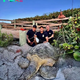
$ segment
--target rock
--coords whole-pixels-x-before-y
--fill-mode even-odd
[[[66,62],[64,58],[63,59],[62,57],[58,59],[57,63],[57,67],[59,67],[59,68],[67,66],[68,65],[64,62]]]
[[[14,62],[15,63],[12,63],[9,67],[8,65],[9,72],[8,77],[9,75],[9,80],[19,80],[17,79],[21,76],[24,71],[24,70],[19,67],[18,64],[19,60],[21,56],[22,55],[18,56],[17,57]]]
[[[44,79],[43,78],[39,76],[36,76],[31,79],[29,80],[46,80]]]
[[[55,48],[47,42],[48,43],[45,43],[39,44],[34,47],[31,48],[28,52],[28,53],[32,55],[37,54],[40,58],[44,59],[45,58],[51,58],[55,60],[59,59],[58,58],[59,54]],[[27,56],[27,53],[26,54]]]
[[[4,63],[2,62],[4,61],[0,60],[0,66]]]
[[[80,67],[74,67],[70,68],[66,68],[62,69],[63,75],[64,73],[65,80],[80,80]]]
[[[41,67],[40,70],[40,74],[43,78],[47,79],[51,80],[49,79],[54,79],[56,76],[56,72],[57,74],[58,69],[54,67],[44,66],[46,67]]]
[[[15,54],[14,52],[11,52],[7,50],[4,50],[2,57],[3,57],[4,61],[10,62],[14,62],[14,61],[17,57],[18,56],[22,53],[20,52]]]
[[[22,68],[27,68],[29,64],[29,60],[28,62],[27,58],[22,58],[24,57],[20,58],[20,61],[19,59],[18,65]]]
[[[5,49],[1,47],[0,48],[0,53],[4,53],[3,52]]]
[[[80,67],[80,62],[79,62],[68,56],[64,58],[63,57],[59,57],[59,59],[58,59],[56,67],[60,68],[65,67],[76,67],[74,66],[79,67]]]
[[[8,76],[9,74],[9,80],[18,80],[19,76],[20,77],[24,70],[21,69],[18,65],[14,64],[13,65],[12,64],[10,68],[9,66],[9,71]]]
[[[65,79],[66,80],[80,80],[79,74],[80,76],[79,72],[80,74],[79,70],[80,72],[80,62],[76,61],[71,57],[68,56],[64,58],[62,57],[59,58],[56,65],[57,68],[61,68],[61,72],[63,72]],[[61,78],[61,80],[62,80],[62,79]]]
[[[18,79],[21,75],[23,72],[24,71],[19,68],[21,67],[18,67],[18,65],[14,63],[14,64],[11,63],[10,65],[6,64],[5,64],[1,66],[0,67],[0,79],[5,80],[18,80]]]
[[[21,49],[23,53],[23,54],[27,53],[31,48],[32,47],[27,44],[26,44],[22,46],[21,45]]]
[[[35,74],[36,69],[35,64],[36,63],[30,63],[29,67],[27,68],[21,77],[23,76],[23,80],[28,80],[32,78]],[[33,66],[33,64],[34,64],[34,65]]]
[[[56,78],[53,80],[65,80],[64,74],[62,72],[60,68],[57,73]]]
[[[52,65],[56,62],[54,61],[58,59],[58,56],[56,55],[60,55],[59,54],[55,48],[48,43],[41,43],[43,44],[39,44],[34,47],[31,47],[30,50],[26,52],[23,56],[25,59],[27,55],[27,58],[30,62],[30,64],[24,74],[23,73],[24,78],[29,79],[27,78],[31,77],[36,74],[40,67],[42,66],[54,66]],[[52,74],[48,75],[50,74],[48,72],[46,76],[45,74],[46,78],[49,78],[49,79],[52,78],[54,78],[54,75],[52,75],[56,73],[49,72]],[[51,70],[53,69],[54,72],[54,69],[52,68],[50,67],[49,70],[49,71],[53,71]],[[51,77],[50,78],[49,77],[50,75]],[[47,72],[47,67],[46,70]],[[45,73],[44,71],[43,73]]]
[[[79,78],[80,72],[80,62],[74,60],[73,58],[69,57],[64,57],[66,58],[59,57],[59,59],[55,56],[59,55],[60,51],[57,49],[56,49],[53,47],[48,43],[44,43],[42,44],[37,45],[34,47],[29,47],[28,45],[20,46],[22,47],[16,46],[9,46],[6,48],[0,48],[0,80],[27,80],[29,78],[30,78],[29,80],[80,80],[80,76]],[[45,60],[46,62],[46,58],[48,61],[48,59],[50,60],[45,63],[45,65],[49,64],[48,65],[48,66],[46,66],[42,65],[39,63],[38,62]],[[28,52],[31,56],[31,62],[29,62],[26,58],[26,57],[28,54]],[[58,60],[54,66],[52,64],[52,67],[49,66],[51,63],[49,62],[54,62],[51,60]],[[36,74],[36,68],[37,70],[36,66],[38,64],[41,66],[37,66],[41,69],[38,69],[38,74]],[[18,50],[21,49],[22,51],[22,52],[20,52],[16,53],[16,50]],[[26,68],[27,69],[22,69],[22,68]],[[35,61],[37,61],[37,64],[36,63]],[[24,57],[21,56],[25,55],[24,56]],[[60,70],[59,68],[60,68],[61,68]],[[58,68],[59,70],[58,72]],[[22,53],[23,51],[23,54]],[[35,56],[36,55],[38,56]]]
[[[8,50],[8,48],[4,48],[4,49],[3,53],[0,53],[0,80],[18,80],[18,79],[22,74],[24,70],[21,69],[18,65],[19,58],[21,57],[21,53],[19,53],[15,54],[14,51]]]
[[[46,80],[40,76],[35,76],[30,79],[28,80]],[[27,80],[22,77],[17,80]]]
[[[25,79],[29,79],[35,75],[38,71],[41,66],[47,66],[45,65],[50,66],[54,66],[52,65],[56,62],[51,59],[42,59],[36,55],[31,56],[29,53],[27,56],[28,60],[30,60],[30,64],[27,69],[25,73],[23,74]]]
[[[7,47],[8,51],[16,53],[17,49],[18,50],[22,48],[19,46],[12,45]]]
[[[7,70],[8,70],[6,66],[7,65],[2,65],[4,66],[0,66],[0,80],[8,80],[7,77],[8,79],[7,74],[8,74]]]
[[[0,67],[3,63],[3,53],[0,53]]]

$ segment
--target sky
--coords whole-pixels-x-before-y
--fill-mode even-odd
[[[63,10],[71,9],[72,7],[72,0],[23,0],[23,2],[9,2],[9,0],[5,0],[5,2],[2,1],[4,0],[0,0],[0,19],[10,19],[11,20],[20,18],[33,17],[37,15],[41,16],[41,15],[45,14],[49,14],[49,13],[58,11]],[[73,8],[80,8],[80,0],[73,0]]]

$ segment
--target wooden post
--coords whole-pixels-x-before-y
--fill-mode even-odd
[[[14,19],[14,28],[16,28],[16,23],[15,25],[16,21]]]
[[[23,23],[22,26],[23,28]]]
[[[0,26],[0,32],[2,28],[2,27],[1,23]]]
[[[37,22],[36,25],[37,26],[38,26]]]
[[[33,25],[35,25],[35,21],[33,21]]]
[[[19,30],[19,43],[21,46],[26,44],[26,31],[23,31]]]

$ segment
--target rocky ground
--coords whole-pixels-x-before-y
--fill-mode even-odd
[[[27,53],[34,52],[32,53],[36,52],[40,54],[40,52],[44,52],[42,53],[44,54],[47,53],[50,57],[49,53],[49,51],[51,55],[52,49],[54,52],[55,48],[57,50],[57,54],[59,54],[60,51],[58,51],[60,50],[53,47],[52,48],[49,44],[45,43],[47,47],[45,49],[44,45],[45,44],[42,44],[39,46],[32,48],[27,45],[21,46],[23,47],[12,45],[5,48],[0,47],[0,80],[27,80],[23,77],[26,77],[28,73],[31,74],[33,70],[34,71],[35,71],[35,67],[33,65],[29,66],[30,62],[31,61],[28,61],[26,57]],[[62,58],[64,57],[59,57],[56,62],[52,67],[48,66],[41,66],[38,72],[30,79],[28,80],[80,80],[80,62],[74,60],[74,59],[70,57]],[[43,47],[44,47],[44,48],[40,48]],[[41,55],[43,56],[45,55],[43,55]]]

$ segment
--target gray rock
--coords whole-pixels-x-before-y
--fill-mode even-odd
[[[51,80],[49,79],[54,79],[56,76],[56,74],[58,70],[57,68],[53,67],[45,66],[47,67],[41,67],[40,70],[40,74],[43,78],[47,79]]]
[[[12,62],[13,60],[11,56],[12,55],[14,55],[14,53],[10,52],[7,51],[9,50],[4,50],[3,55],[4,56],[2,56],[5,61]]]
[[[2,62],[4,61],[0,60],[0,66],[4,63]]]
[[[34,55],[37,54],[40,58],[45,59],[45,58],[51,58],[51,59],[57,60],[58,59],[58,56],[57,55],[59,55],[59,53],[57,51],[53,46],[51,46],[49,43],[42,43],[42,44],[39,44],[34,47],[31,48],[30,50],[23,55],[24,58],[26,58],[27,54],[29,53],[30,55]],[[41,76],[47,78],[48,79],[54,78],[54,76],[56,76],[56,71],[55,68],[51,68],[51,67],[44,67],[45,71],[44,70],[42,70],[42,68],[41,68],[42,71],[41,71]],[[28,67],[24,74],[23,74],[24,78],[26,78],[27,79],[28,77],[32,76],[36,70],[36,65],[37,65],[37,63],[35,63],[35,61],[31,61],[29,66]],[[43,76],[44,73],[45,75]],[[48,70],[48,72],[47,71]],[[45,73],[46,73],[46,74]]]
[[[29,80],[46,80],[44,79],[43,78],[39,76],[36,76],[31,79]]]
[[[16,53],[17,49],[18,50],[22,48],[19,46],[12,45],[7,47],[8,51]]]
[[[5,49],[1,47],[0,48],[0,53],[4,53],[3,52]]]
[[[80,80],[80,67],[74,67],[70,68],[64,68],[62,71],[64,75],[65,79],[66,80]]]
[[[58,62],[57,60],[57,65],[55,65],[59,68],[66,67],[80,67],[80,62],[79,62],[68,56],[64,58],[63,57],[59,57]]]
[[[20,77],[24,70],[21,69],[18,65],[14,63],[15,64],[10,65],[12,66],[7,68],[9,68],[9,74],[8,72],[9,78],[9,80],[18,80],[19,76]]]
[[[21,49],[23,53],[24,54],[29,51],[32,47],[27,44],[26,44],[22,46],[21,45]]]
[[[0,67],[3,63],[3,53],[0,53]]]
[[[30,79],[28,80],[47,80],[45,79],[40,76],[35,76]],[[26,80],[28,79],[24,79],[23,75],[22,77],[17,80]]]
[[[19,76],[20,77],[24,70],[21,69],[18,65],[19,58],[22,56],[20,54],[22,53],[19,53],[15,54],[14,52],[10,51],[6,48],[7,49],[3,48],[6,49],[2,52],[4,53],[0,53],[0,80],[18,80]]]
[[[32,55],[37,54],[40,58],[44,59],[45,58],[51,58],[55,60],[59,59],[58,58],[59,53],[57,51],[54,47],[47,42],[48,43],[45,43],[39,44],[34,47],[33,47],[27,52],[30,53]]]
[[[40,44],[34,47],[28,47],[28,45],[20,46],[22,47],[16,46],[10,46],[6,48],[0,48],[0,80],[25,80],[33,74],[33,78],[32,76],[29,80],[80,80],[80,76],[79,78],[80,72],[80,62],[74,60],[73,58],[69,57],[64,58],[60,57],[59,60],[58,57],[55,56],[59,55],[60,52],[49,44],[50,43],[42,43],[44,44]],[[52,67],[47,67],[49,66],[44,67],[42,66],[39,71],[38,70],[39,75],[33,73],[36,71],[36,63],[33,61],[32,60],[29,65],[29,61],[26,58],[27,53],[30,53],[31,55],[36,54],[41,58],[51,58],[56,60],[58,59],[58,60],[57,63]],[[20,48],[23,52],[25,58],[23,58],[21,52],[17,53],[16,54],[16,50],[19,50]],[[28,68],[26,69],[21,69],[23,68]],[[61,68],[61,71],[60,69],[58,68]],[[19,66],[20,64],[20,68]],[[58,70],[59,69],[59,72]],[[39,76],[40,75],[42,76]]]
[[[56,78],[53,80],[65,80],[64,74],[62,72],[60,68],[57,73]]]
[[[19,60],[21,56],[18,56],[15,60],[15,61],[12,65],[11,63],[11,67],[8,66],[9,70],[9,80],[18,80],[23,73],[25,71],[19,67],[18,64]]]
[[[8,70],[6,66],[7,65],[4,65],[0,67],[0,79],[3,80],[8,80],[8,75],[7,77],[8,73]]]
[[[0,48],[0,80],[18,80],[20,78],[24,71],[24,69],[21,69],[18,65],[18,63],[21,58],[21,52],[16,53],[16,51],[21,49],[21,47],[17,46],[9,46],[6,48]],[[24,67],[25,66],[29,64],[29,61],[28,60],[23,58],[22,62],[23,60],[22,64],[23,63]],[[25,61],[26,62],[24,62],[24,61]]]
[[[22,78],[23,76],[23,80],[26,80],[31,79],[34,75],[35,77],[36,72],[35,74],[36,69],[35,64],[36,63],[32,62],[30,64],[21,77]]]
[[[27,58],[22,58],[24,57],[20,58],[20,61],[19,59],[18,65],[22,68],[27,68],[29,64],[29,60],[28,62]]]
[[[14,61],[17,57],[18,56],[22,53],[20,52],[15,54],[14,52],[11,52],[7,50],[4,50],[3,55],[4,56],[2,56],[4,60],[10,62],[14,62]]]

